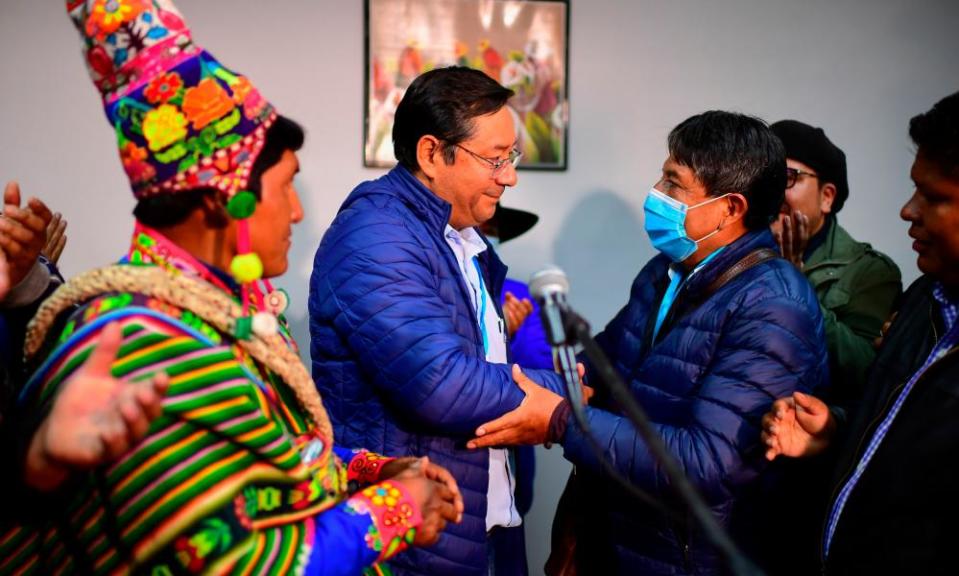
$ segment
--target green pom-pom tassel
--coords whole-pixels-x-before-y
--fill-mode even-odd
[[[254,194],[248,191],[241,191],[234,195],[228,202],[226,208],[229,214],[235,219],[245,219],[251,216],[255,212],[257,200]]]
[[[248,316],[244,316],[237,319],[234,331],[235,337],[240,340],[249,340],[252,333],[252,317]]]
[[[263,265],[258,255],[254,253],[236,255],[231,262],[230,269],[233,276],[237,281],[243,284],[252,282],[261,278],[263,273]]]

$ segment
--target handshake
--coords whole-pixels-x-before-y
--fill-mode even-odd
[[[566,400],[561,396],[535,383],[524,374],[518,364],[512,366],[512,378],[524,393],[525,397],[518,407],[498,418],[479,426],[475,432],[476,436],[466,444],[471,449],[513,445],[533,445],[551,442],[558,442],[560,438],[553,437],[551,423],[555,414],[560,414]],[[581,363],[577,365],[584,404],[593,396],[594,390],[583,383],[585,368]]]

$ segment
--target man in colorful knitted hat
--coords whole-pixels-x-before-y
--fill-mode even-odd
[[[42,415],[108,324],[119,324],[123,337],[112,375],[135,382],[162,371],[171,377],[162,412],[145,436],[115,462],[90,473],[72,472],[66,486],[53,496],[57,512],[0,534],[0,573],[24,571],[98,573],[132,571],[149,573],[332,574],[383,573],[377,565],[413,544],[432,544],[447,521],[456,521],[462,509],[461,497],[450,473],[422,458],[388,459],[369,452],[334,448],[331,425],[309,375],[300,362],[283,316],[287,298],[265,280],[286,271],[291,227],[304,217],[293,182],[303,129],[275,112],[246,78],[229,70],[194,43],[180,15],[167,0],[73,0],[66,5],[83,39],[85,56],[118,142],[122,162],[137,198],[137,224],[129,251],[121,264],[87,273],[66,284],[44,303],[27,332],[25,354],[35,371],[18,399],[26,415]]]

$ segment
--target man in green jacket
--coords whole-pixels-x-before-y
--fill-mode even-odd
[[[901,292],[901,280],[899,268],[886,256],[865,243],[856,241],[839,224],[836,216],[848,197],[848,189],[845,154],[827,138],[823,130],[794,120],[784,120],[771,125],[772,130],[784,143],[787,159],[787,188],[780,218],[773,225],[773,232],[780,244],[784,257],[801,269],[816,291],[824,316],[835,405],[846,406],[861,396],[867,368],[874,358],[873,340],[879,336],[882,325],[888,319]]]

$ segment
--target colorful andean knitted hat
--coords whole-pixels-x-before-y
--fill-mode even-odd
[[[193,42],[190,30],[170,0],[67,0],[68,11],[82,37],[86,62],[93,81],[102,94],[106,115],[116,133],[121,160],[136,199],[200,188],[216,188],[227,198],[227,210],[238,222],[238,255],[231,264],[231,273],[242,284],[244,306],[248,306],[250,290],[263,310],[263,294],[256,281],[262,277],[262,262],[250,248],[248,219],[256,207],[256,197],[247,189],[251,168],[264,143],[265,133],[277,114],[247,78],[225,68],[214,57]]]

